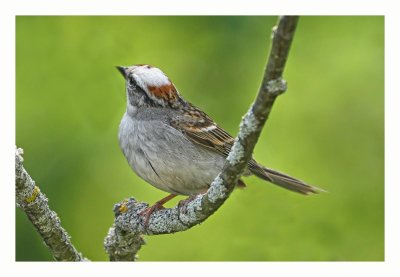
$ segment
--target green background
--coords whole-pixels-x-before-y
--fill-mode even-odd
[[[25,149],[25,167],[49,199],[50,207],[56,211],[78,250],[91,260],[108,260],[103,248],[103,240],[113,222],[113,205],[131,196],[151,204],[167,195],[141,180],[132,172],[119,148],[117,138],[118,126],[125,109],[124,80],[114,66],[145,63],[159,67],[168,75],[185,98],[205,111],[226,130],[235,136],[241,118],[253,100],[260,84],[270,42],[270,32],[278,17],[33,17],[17,16],[16,24],[16,144]],[[263,164],[324,188],[330,192],[306,197],[282,189],[252,177],[246,178],[247,189],[235,191],[226,203],[211,217],[201,225],[180,233],[147,237],[147,243],[138,254],[141,261],[358,261],[384,260],[384,17],[301,17],[284,74],[289,90],[278,98],[254,152],[256,159]],[[51,256],[25,215],[17,208],[16,215],[16,260],[52,260]]]

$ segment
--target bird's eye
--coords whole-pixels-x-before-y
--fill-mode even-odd
[[[128,79],[130,84],[131,84],[135,83],[135,79],[130,76],[129,77]]]
[[[131,87],[136,89],[138,86],[136,81],[135,80],[135,79],[130,77],[129,80],[129,84]]]
[[[144,93],[143,88],[142,90],[141,86],[139,86],[134,78],[129,78],[129,86],[133,91],[137,92]]]

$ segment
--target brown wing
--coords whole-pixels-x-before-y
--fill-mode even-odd
[[[225,156],[227,156],[233,144],[234,139],[224,130],[217,125],[208,115],[201,111],[190,105],[184,112],[182,115],[176,117],[171,121],[171,125],[175,128],[181,131],[193,142],[218,152]]]
[[[234,139],[232,136],[216,124],[208,115],[191,105],[184,112],[182,115],[176,117],[171,121],[171,125],[175,128],[181,131],[193,142],[222,154],[225,157],[227,157],[233,145]],[[250,170],[256,170],[258,166],[257,162],[253,159],[251,159],[248,164]]]

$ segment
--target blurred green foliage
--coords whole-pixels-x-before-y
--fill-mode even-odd
[[[152,203],[167,195],[139,179],[130,169],[118,146],[117,135],[119,122],[125,108],[124,81],[114,66],[144,63],[157,66],[165,71],[185,98],[201,108],[232,134],[236,134],[240,120],[254,98],[260,83],[269,47],[271,27],[276,23],[277,17],[99,17],[37,17],[17,16],[16,21],[16,106],[16,144],[25,149],[25,167],[48,197],[51,208],[57,212],[79,251],[92,260],[108,260],[103,248],[103,240],[113,222],[113,204],[133,195],[138,200]],[[330,191],[319,195],[304,197],[263,182],[253,177],[245,178],[249,188],[235,191],[221,209],[204,223],[188,231],[171,235],[146,237],[148,243],[139,253],[141,261],[315,261],[325,260],[366,261],[384,259],[384,17],[335,17],[301,17],[284,75],[289,85],[288,91],[277,100],[253,155],[262,163]],[[16,213],[16,260],[52,260],[51,256],[25,215],[18,209]]]

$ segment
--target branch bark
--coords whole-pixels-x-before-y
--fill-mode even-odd
[[[206,193],[195,197],[183,205],[179,205],[173,208],[160,210],[153,213],[150,218],[147,225],[144,224],[145,220],[141,213],[149,204],[137,202],[133,197],[114,206],[115,221],[104,241],[104,245],[111,261],[132,261],[136,260],[136,254],[144,243],[143,235],[154,235],[179,232],[186,230],[202,222],[210,216],[226,201],[246,167],[262,129],[268,117],[276,97],[286,91],[286,82],[282,79],[282,75],[298,20],[298,16],[284,16],[279,18],[278,25],[273,28],[272,45],[264,75],[257,97],[246,114],[242,119],[240,126],[240,130],[222,171],[215,179]]]
[[[50,209],[48,204],[48,200],[44,194],[40,190],[23,166],[23,159],[22,155],[23,151],[20,148],[16,150],[15,170],[16,190],[16,203],[26,214],[33,225],[41,236],[44,242],[51,252],[55,260],[60,261],[88,261],[75,248],[72,244],[69,235],[61,225],[60,220],[55,212]]]

